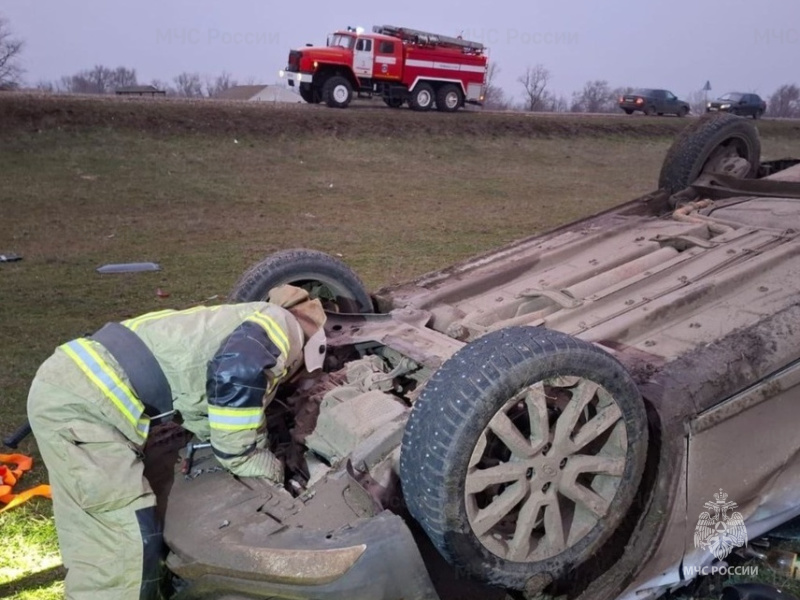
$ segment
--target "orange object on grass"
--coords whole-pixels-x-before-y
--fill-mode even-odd
[[[31,469],[33,462],[32,458],[20,454],[0,455],[0,462],[15,466],[13,468],[0,464],[0,503],[6,505],[0,509],[0,513],[20,505],[32,497],[39,496],[51,498],[51,490],[49,485],[40,485],[17,494],[13,494],[13,488],[25,472]]]

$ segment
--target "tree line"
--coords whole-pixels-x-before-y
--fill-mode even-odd
[[[64,76],[56,81],[41,81],[34,86],[41,91],[57,93],[96,94],[113,94],[116,89],[146,84],[138,79],[135,69],[124,67],[111,68],[101,65],[97,65],[90,69],[82,70],[72,75]],[[147,83],[169,96],[191,98],[213,97],[226,90],[240,84],[227,72],[214,76],[204,76],[196,72],[183,72],[173,78],[170,82],[155,79]],[[247,83],[253,83],[251,78]]]
[[[530,66],[517,78],[516,82],[522,89],[522,102],[517,101],[495,82],[501,68],[495,63],[491,63],[488,70],[484,106],[491,109],[542,112],[615,113],[619,111],[618,102],[619,97],[634,91],[633,87],[611,87],[608,81],[599,79],[587,81],[582,88],[571,95],[557,94],[547,89],[552,77],[551,71],[541,64]],[[767,106],[766,116],[786,118],[800,118],[800,86],[788,83],[782,85],[766,98]],[[689,103],[693,114],[703,114],[706,109],[706,94],[701,90],[695,90],[683,99]],[[708,95],[708,100],[714,99]]]

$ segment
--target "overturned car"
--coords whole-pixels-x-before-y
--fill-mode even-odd
[[[416,280],[368,295],[355,273],[337,259],[311,250],[291,250],[268,257],[244,275],[231,295],[236,302],[263,299],[276,284],[302,285],[327,304],[326,373],[285,387],[267,410],[271,445],[287,466],[285,486],[234,477],[217,466],[209,451],[190,449],[192,463],[177,469],[166,499],[167,562],[183,598],[417,599],[459,597],[502,597],[505,593],[590,599],[654,598],[683,585],[732,548],[800,514],[800,437],[795,433],[800,414],[800,160],[761,162],[758,134],[751,121],[725,114],[700,118],[676,139],[664,162],[657,191],[597,215],[524,240]]]

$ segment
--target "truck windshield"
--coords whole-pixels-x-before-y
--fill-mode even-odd
[[[353,47],[354,37],[349,35],[339,34],[335,34],[329,37],[328,46],[333,47],[340,47],[350,49]]]

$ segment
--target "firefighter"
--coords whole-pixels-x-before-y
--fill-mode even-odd
[[[157,516],[155,493],[144,475],[143,450],[150,428],[178,414],[182,426],[202,441],[209,441],[218,461],[237,476],[266,478],[277,484],[283,483],[283,465],[267,446],[264,406],[273,398],[278,385],[296,375],[321,369],[325,351],[324,312],[319,300],[311,300],[303,289],[284,285],[270,291],[270,301],[162,311],[107,325],[91,336],[64,344],[38,369],[28,397],[28,416],[50,479],[57,532],[66,572],[66,597],[75,600],[126,600],[159,598],[161,585],[162,527]]]

